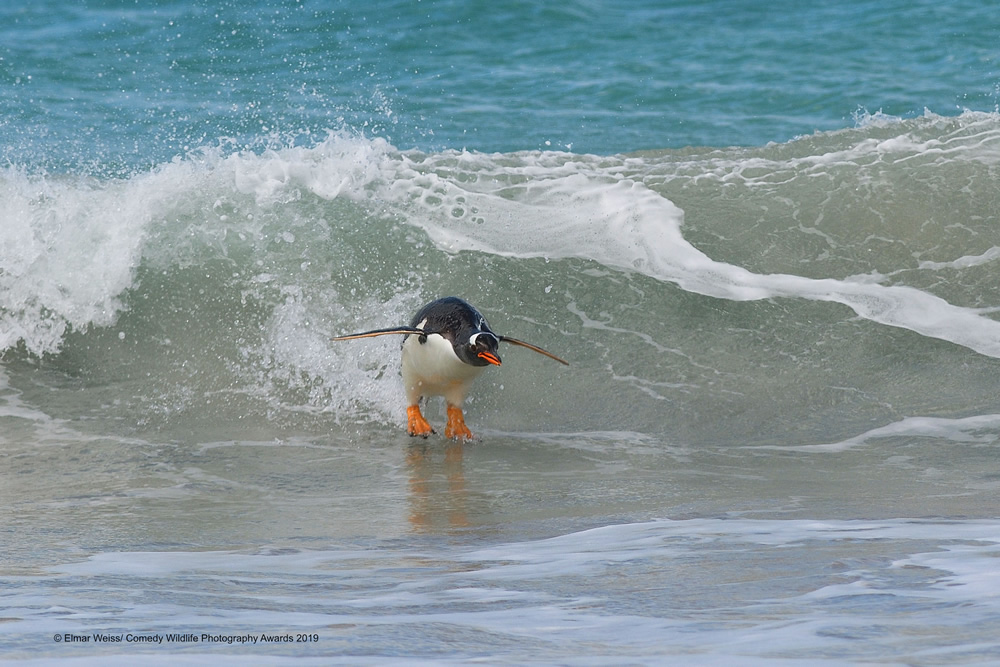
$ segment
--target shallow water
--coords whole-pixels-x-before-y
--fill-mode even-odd
[[[5,448],[5,469],[24,486],[4,486],[5,525],[25,538],[2,559],[7,656],[95,659],[129,656],[165,660],[225,655],[263,659],[314,657],[320,662],[494,661],[595,664],[662,660],[813,663],[870,661],[904,664],[991,662],[997,658],[998,614],[995,563],[1000,548],[995,519],[998,473],[989,423],[964,424],[941,419],[932,426],[912,424],[827,447],[682,446],[628,432],[553,434],[485,432],[479,441],[462,446],[396,434],[290,437],[266,441],[172,442],[124,441],[72,434],[64,425],[47,424],[32,445]],[[92,639],[55,644],[50,637],[69,633]],[[122,636],[121,643],[95,642],[94,632]],[[159,645],[126,638],[160,636]],[[264,636],[292,636],[300,641],[267,640]],[[240,636],[257,637],[256,644],[238,644]]]

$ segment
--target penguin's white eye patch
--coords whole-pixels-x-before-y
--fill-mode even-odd
[[[477,332],[470,337],[469,344],[472,346],[476,346],[479,336],[489,336],[495,338],[492,334],[484,332]]]

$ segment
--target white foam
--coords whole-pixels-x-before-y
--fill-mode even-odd
[[[438,248],[450,253],[475,251],[516,258],[587,259],[616,270],[641,273],[697,294],[738,301],[789,297],[841,304],[868,320],[954,343],[1000,359],[1000,324],[978,309],[959,307],[926,291],[903,285],[885,285],[863,277],[810,278],[791,274],[763,274],[711,258],[683,238],[684,211],[645,184],[625,177],[625,161],[557,153],[500,155],[448,152],[429,156],[397,151],[382,140],[333,135],[315,147],[291,147],[262,154],[207,152],[200,158],[175,161],[124,181],[64,181],[26,175],[10,166],[1,172],[0,195],[8,222],[0,226],[0,350],[22,340],[32,353],[56,351],[67,328],[111,324],[122,307],[120,296],[132,284],[138,261],[175,262],[190,234],[201,234],[225,249],[226,232],[254,235],[253,220],[206,219],[199,230],[177,230],[164,223],[180,215],[199,216],[188,209],[190,199],[250,196],[260,208],[295,201],[305,190],[325,199],[345,198],[368,205],[390,206],[408,224],[423,230]],[[867,139],[842,151],[793,159],[851,163],[888,151],[968,151],[965,144],[939,146],[900,137],[896,142]],[[994,260],[992,249],[981,256],[955,260],[956,267]],[[161,236],[152,257],[146,238]],[[986,121],[970,117],[968,126]]]
[[[873,521],[861,520],[814,520],[726,519],[707,518],[682,520],[657,519],[645,522],[608,525],[547,539],[507,544],[472,551],[465,557],[470,560],[494,561],[500,569],[514,563],[530,563],[547,560],[558,554],[570,554],[584,562],[597,565],[603,562],[642,559],[667,547],[672,551],[679,544],[686,550],[694,544],[746,543],[773,546],[788,546],[811,541],[832,541],[927,540],[938,542],[953,540],[975,540],[993,545],[1000,544],[1000,533],[996,533],[996,522],[989,520],[942,521],[897,519]]]
[[[331,336],[384,327],[387,321],[404,322],[418,306],[416,290],[401,291],[384,304],[370,299],[358,299],[351,313],[338,304],[337,294],[315,295],[322,298],[306,299],[300,289],[285,289],[285,301],[276,306],[266,326],[264,346],[270,356],[267,378],[262,378],[263,396],[272,398],[282,392],[272,392],[266,385],[278,380],[293,386],[304,387],[314,394],[304,406],[282,405],[285,410],[310,410],[312,406],[321,406],[324,412],[331,412],[338,419],[344,415],[354,415],[396,423],[401,419],[401,408],[405,403],[401,382],[380,382],[385,373],[397,373],[400,337],[378,338],[364,344],[330,343]],[[331,319],[338,329],[330,331],[313,323]],[[304,372],[309,378],[322,378],[320,386],[301,381]],[[368,314],[372,319],[360,321],[354,316],[359,312]]]
[[[419,658],[443,649],[458,659],[488,656],[503,662],[523,662],[529,654],[558,663],[580,662],[582,645],[591,661],[656,664],[667,656],[684,656],[683,662],[752,664],[770,659],[843,664],[886,652],[910,663],[930,654],[948,658],[989,655],[996,647],[990,632],[1000,605],[1000,582],[995,565],[1000,546],[996,521],[860,520],[835,521],[702,518],[608,525],[549,538],[492,544],[393,542],[376,546],[312,551],[102,553],[81,562],[52,568],[59,599],[15,585],[6,598],[17,621],[8,625],[8,632],[42,636],[84,627],[89,631],[118,628],[176,632],[179,626],[213,634],[286,628],[320,633],[322,642],[335,641],[337,627],[374,642],[371,655]],[[411,642],[414,627],[435,629],[417,646]],[[971,628],[961,641],[949,641],[958,625]],[[125,594],[138,588],[148,592],[143,597]]]
[[[0,350],[23,340],[29,351],[39,354],[57,349],[68,326],[79,328],[112,323],[121,306],[119,295],[129,286],[141,252],[144,227],[149,218],[146,203],[127,192],[133,188],[117,181],[100,183],[87,179],[58,179],[27,175],[13,166],[0,170],[0,201],[4,207],[0,238]]]
[[[408,223],[424,230],[437,247],[447,252],[475,251],[517,258],[588,259],[619,270],[638,272],[679,286],[684,290],[712,297],[740,301],[774,298],[797,298],[843,304],[862,318],[961,345],[990,357],[1000,358],[1000,324],[975,309],[956,306],[926,291],[902,285],[882,285],[865,278],[817,279],[789,274],[758,274],[728,263],[716,261],[690,244],[682,235],[683,213],[677,206],[640,182],[622,177],[596,160],[563,161],[548,168],[554,156],[524,156],[511,166],[509,158],[449,154],[431,157],[404,154],[386,168],[381,196],[406,206]],[[447,176],[457,162],[465,170],[461,178]]]
[[[954,260],[942,262],[928,261],[921,261],[919,265],[919,269],[930,270],[955,269],[964,269],[989,263],[1000,259],[1000,246],[993,246],[979,255],[965,255]]]
[[[368,186],[380,182],[385,154],[392,149],[384,141],[334,136],[314,148],[291,148],[263,153],[228,153],[217,147],[124,179],[32,174],[11,165],[0,171],[0,351],[22,342],[29,352],[40,355],[59,351],[67,331],[112,325],[124,308],[122,297],[133,284],[140,261],[160,270],[195,261],[200,248],[209,247],[226,257],[229,238],[262,239],[261,224],[254,211],[241,211],[239,218],[233,216],[234,200],[251,198],[258,212],[297,200],[307,188],[328,199],[343,195],[366,202],[373,196]],[[295,238],[292,231],[284,228],[277,233],[285,241]]]
[[[873,440],[892,437],[920,438],[924,437],[944,439],[954,442],[973,443],[994,443],[1000,430],[1000,414],[987,414],[961,418],[911,417],[867,431],[851,438],[834,443],[794,446],[773,446],[767,445],[756,447],[758,449],[773,449],[783,451],[822,452],[842,452],[862,446]]]
[[[735,546],[774,554],[773,549],[802,549],[810,546],[896,543],[899,550],[915,549],[904,556],[884,564],[872,563],[871,567],[901,569],[918,566],[938,571],[926,573],[937,592],[921,592],[928,597],[973,600],[1000,608],[1000,579],[994,566],[1000,543],[996,520],[943,521],[900,519],[876,520],[794,520],[705,518],[682,520],[661,519],[635,523],[613,524],[547,538],[476,547],[422,549],[418,547],[317,550],[166,552],[109,552],[96,554],[83,561],[56,566],[50,571],[74,577],[119,576],[157,577],[186,575],[223,576],[227,580],[260,580],[293,584],[321,573],[333,582],[354,580],[379,585],[380,577],[405,563],[428,569],[422,576],[397,579],[384,595],[357,595],[348,591],[321,606],[347,605],[357,609],[410,607],[462,600],[476,602],[516,601],[544,602],[554,599],[542,589],[523,588],[528,582],[564,578],[574,580],[625,565],[680,564],[699,554],[714,557]],[[846,589],[835,583],[812,588],[809,598],[840,596]],[[521,582],[512,589],[505,588],[510,581]],[[906,594],[907,588],[892,590],[893,594]]]

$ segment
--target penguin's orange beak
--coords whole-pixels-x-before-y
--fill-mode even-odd
[[[482,359],[487,362],[491,364],[499,366],[501,362],[500,358],[496,355],[490,352],[486,351],[482,351],[477,354],[478,358]]]

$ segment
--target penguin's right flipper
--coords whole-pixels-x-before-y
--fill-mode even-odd
[[[351,340],[363,338],[394,334],[401,334],[406,335],[415,334],[425,336],[428,332],[424,330],[412,327],[393,327],[395,328],[380,329],[334,337],[330,340],[336,341]]]

